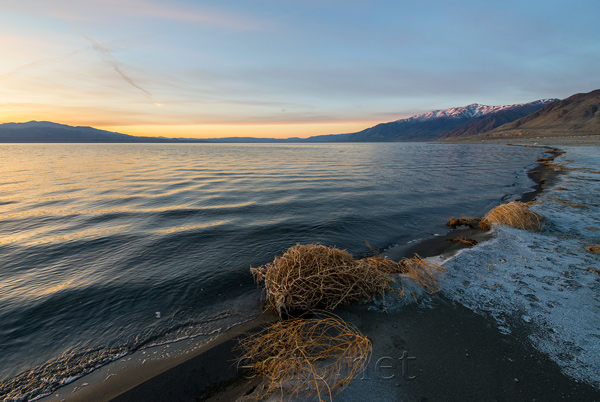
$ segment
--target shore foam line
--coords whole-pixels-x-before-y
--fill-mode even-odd
[[[596,196],[600,191],[600,146],[584,147],[564,147],[567,153],[555,160],[569,169],[553,188],[543,192],[532,210],[546,216],[546,225],[541,232],[531,232],[499,226],[495,237],[473,249],[453,256],[445,265],[449,270],[442,284],[444,295],[484,315],[493,317],[502,331],[523,333],[535,348],[547,354],[570,376],[600,388],[600,278],[592,268],[600,266],[598,255],[587,252],[586,246],[600,243],[600,204]]]

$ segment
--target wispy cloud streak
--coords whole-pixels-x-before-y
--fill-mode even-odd
[[[49,64],[56,63],[68,59],[77,55],[94,49],[93,47],[87,46],[84,48],[82,48],[57,57],[48,57],[17,66],[13,70],[3,74],[0,74],[0,81],[4,80],[9,79],[20,74],[43,67]],[[101,46],[106,48],[106,45]]]
[[[94,50],[98,52],[107,63],[111,65],[114,71],[121,76],[121,78],[133,87],[140,91],[150,100],[157,106],[162,106],[162,104],[156,100],[150,92],[138,85],[135,81],[122,71],[120,67],[118,62],[109,49],[103,46],[88,36],[82,33],[83,32],[78,32],[81,36],[91,43]]]
[[[151,93],[138,84],[121,69],[120,64],[109,49],[99,43],[82,32],[77,26],[71,17],[60,8],[53,4],[48,0],[45,1],[51,7],[58,11],[69,23],[72,29],[90,43],[95,51],[100,54],[103,60],[110,65],[117,74],[126,82],[131,86],[143,93],[145,97],[152,101],[157,106],[162,106],[162,103],[156,100]]]

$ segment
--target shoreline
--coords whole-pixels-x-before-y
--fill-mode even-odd
[[[153,352],[154,347],[132,354],[128,361],[133,359],[134,363],[119,368],[117,364],[121,359],[100,368],[55,391],[49,396],[38,399],[44,401],[62,400],[73,401],[95,400],[100,401],[116,401],[137,400],[152,401],[205,400],[213,402],[234,400],[251,392],[258,382],[245,382],[233,365],[235,356],[231,349],[236,343],[239,337],[257,330],[266,324],[275,320],[275,316],[260,314],[256,318],[225,331],[211,340],[195,345],[193,339],[156,347],[164,349],[180,349],[176,356],[166,356],[162,353],[158,353],[161,358],[149,362],[135,354]],[[466,236],[483,241],[492,238],[493,234],[472,229],[454,229],[446,235],[387,250],[385,254],[394,259],[412,255],[416,252],[425,257],[454,254],[467,247],[445,241],[449,237]],[[521,200],[528,201],[539,195],[547,184],[558,177],[557,172],[539,166],[527,173],[536,184],[533,190],[522,195]],[[355,315],[351,306],[345,314]],[[439,302],[442,306],[447,300]]]
[[[70,401],[75,402],[98,401],[150,401],[155,400],[186,401],[195,400],[203,395],[211,395],[222,384],[229,384],[239,376],[235,364],[236,356],[232,350],[239,338],[255,331],[276,320],[276,314],[260,313],[255,318],[237,325],[211,338],[203,339],[192,338],[143,349],[109,363],[38,399],[38,401]]]

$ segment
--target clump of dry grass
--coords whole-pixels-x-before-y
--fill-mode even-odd
[[[471,228],[486,231],[492,229],[488,222],[484,219],[479,217],[464,217],[458,218],[451,217],[446,223],[446,225],[454,229],[461,226],[468,226]]]
[[[245,367],[266,378],[268,382],[265,392],[269,394],[278,391],[291,396],[307,390],[315,394],[321,402],[326,398],[331,400],[349,384],[351,380],[366,368],[372,352],[372,343],[354,325],[347,323],[332,313],[318,312],[318,318],[299,318],[277,322],[261,331],[242,340],[238,346]]]
[[[544,218],[540,215],[529,210],[528,204],[517,201],[513,201],[506,204],[499,205],[487,213],[484,219],[491,224],[495,223],[505,225],[516,228],[536,231],[542,228],[542,222]]]
[[[464,244],[468,246],[474,246],[478,244],[478,241],[473,239],[471,239],[464,237],[455,237],[453,238],[449,238],[445,240],[451,242]]]
[[[290,248],[280,257],[276,257],[273,262],[258,268],[250,268],[257,282],[264,281],[267,300],[267,304],[278,312],[280,316],[296,311],[307,311],[318,307],[332,310],[341,305],[382,294],[388,289],[392,279],[381,270],[375,269],[368,263],[355,260],[347,251],[321,245],[303,245],[299,244]]]
[[[404,274],[414,281],[422,285],[430,292],[436,292],[440,288],[437,278],[446,270],[443,266],[426,260],[417,255],[412,258],[405,258],[398,262],[377,256],[356,260],[347,251],[321,245],[298,245],[289,248],[281,257],[276,257],[273,262],[258,268],[250,268],[257,283],[264,281],[267,306],[275,310],[281,317],[297,311],[306,311],[318,308],[333,310],[338,306],[382,295],[391,289],[391,283],[395,281],[389,274]]]
[[[590,246],[586,247],[586,250],[591,253],[600,254],[600,245],[593,245],[595,246]]]

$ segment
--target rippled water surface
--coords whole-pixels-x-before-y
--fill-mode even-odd
[[[200,144],[0,144],[0,398],[34,395],[120,355],[148,345],[189,336],[213,333],[250,317],[258,308],[258,293],[247,268],[263,264],[296,243],[319,243],[338,246],[360,256],[368,252],[365,240],[378,249],[447,231],[443,224],[449,216],[480,214],[507,198],[521,194],[531,185],[525,173],[542,151],[531,148],[473,145],[417,144],[309,144],[288,145]]]

